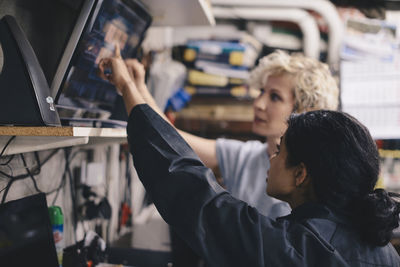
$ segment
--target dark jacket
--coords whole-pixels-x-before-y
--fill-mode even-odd
[[[163,218],[211,266],[360,266],[400,266],[400,259],[393,247],[389,244],[383,247],[374,247],[360,241],[356,232],[344,219],[336,216],[326,207],[317,203],[307,203],[293,210],[290,215],[274,220],[259,214],[257,210],[234,198],[216,183],[212,171],[206,168],[189,146],[173,128],[160,117],[147,105],[138,105],[131,111],[128,124],[128,138],[136,169],[141,180]]]

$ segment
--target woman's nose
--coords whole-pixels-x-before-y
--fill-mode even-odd
[[[265,110],[267,108],[268,104],[267,98],[268,99],[265,94],[260,95],[258,98],[257,97],[254,101],[254,107],[257,109],[261,110]]]

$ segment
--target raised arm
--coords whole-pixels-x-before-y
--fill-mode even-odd
[[[211,139],[202,138],[180,130],[175,128],[196,153],[207,167],[214,169],[218,166],[218,163],[216,153],[216,141]],[[137,89],[142,96],[145,102],[165,120],[169,122],[167,118],[157,105],[154,99],[148,90],[145,81],[145,70],[143,66],[140,62],[135,59],[126,59],[125,62],[133,81],[135,82]]]

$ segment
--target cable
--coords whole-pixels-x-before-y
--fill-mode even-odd
[[[6,188],[5,186],[4,188],[0,190],[0,193],[4,191]]]
[[[38,165],[39,170],[41,166],[42,166],[56,154],[60,149],[61,148],[59,148],[55,150],[51,153],[40,163],[40,161],[38,161],[38,162],[39,167]]]
[[[37,183],[35,178],[28,167],[26,163],[24,155],[21,152],[20,156],[23,162],[23,164],[27,172],[33,183],[34,187],[38,193],[43,193],[38,187]],[[40,171],[40,167],[38,167],[39,169],[39,173]]]
[[[62,178],[58,187],[54,190],[52,192],[46,193],[48,195],[53,193],[56,192],[56,194],[54,198],[53,197],[52,205],[54,206],[58,197],[59,193],[62,187],[63,188],[65,185],[65,180],[66,174],[64,174]]]
[[[16,137],[17,136],[12,136],[7,142],[3,148],[0,154],[0,157],[2,157],[6,149],[9,145]],[[6,166],[10,168],[11,169],[11,173],[12,173],[12,169],[8,165],[13,159],[15,155],[14,153],[13,155],[11,155],[9,159],[4,163],[0,163],[0,166]]]
[[[58,149],[54,151],[48,156],[47,156],[43,162],[40,162],[38,155],[35,156],[37,161],[38,165],[31,170],[27,167],[25,159],[23,155],[24,154],[20,154],[22,160],[24,164],[25,169],[27,170],[27,174],[20,175],[16,176],[10,175],[2,171],[0,171],[0,175],[1,174],[10,179],[5,188],[3,188],[0,192],[4,191],[1,202],[2,205],[5,202],[7,195],[11,186],[15,181],[24,179],[30,177],[32,180],[35,188],[38,192],[42,192],[38,187],[34,175],[38,175],[40,172],[42,164],[43,165],[55,155],[59,150],[60,149]],[[5,147],[12,141],[11,137]],[[5,149],[6,148],[3,148],[3,153]],[[12,173],[12,168],[11,171]]]
[[[40,161],[39,156],[37,151],[35,151],[34,154],[35,159],[36,159],[38,171],[40,173],[42,165]]]
[[[63,175],[62,174],[62,178],[58,187],[46,193],[48,195],[52,194],[52,193],[56,192],[56,194],[54,198],[53,197],[52,205],[54,205],[58,197],[59,193],[60,190],[65,186],[66,182],[67,168],[77,154],[78,154],[84,151],[81,150],[78,150],[69,156],[69,158],[66,158],[66,162]]]
[[[11,175],[12,177],[13,175],[13,171],[11,167],[12,166],[6,165],[5,166],[6,168],[7,166],[10,171]]]
[[[0,157],[2,157],[6,149],[9,145],[16,137],[17,136],[11,136],[11,137],[7,142],[0,153]]]
[[[39,165],[43,165],[55,155],[60,149],[58,149],[54,151],[41,162],[40,164],[32,169],[31,172],[34,175],[38,175],[40,172],[40,167]],[[24,174],[16,176],[13,176],[6,173],[2,171],[0,171],[0,174],[4,175],[6,177],[11,179],[15,178],[17,179],[21,179],[29,177],[29,174]]]
[[[0,166],[5,166],[9,164],[13,159],[15,155],[14,153],[13,155],[11,155],[9,159],[4,163],[0,163]]]
[[[3,194],[1,204],[4,204],[6,199],[6,197],[10,188],[12,184],[15,180],[13,179],[11,179],[7,184],[4,190],[6,191]]]

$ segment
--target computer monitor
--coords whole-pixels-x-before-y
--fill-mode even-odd
[[[108,120],[116,108],[115,104],[118,100],[118,96],[113,85],[99,77],[97,72],[99,62],[102,58],[112,56],[114,52],[115,43],[118,43],[121,49],[121,53],[124,58],[135,57],[145,33],[151,22],[151,17],[139,1],[133,0],[103,0],[97,1],[89,0],[84,3],[83,8],[59,66],[52,84],[52,90],[61,120],[86,119]]]
[[[4,204],[0,205],[0,265],[10,267],[35,266],[57,267],[59,266],[50,222],[45,194],[41,193],[16,200],[7,202]]]

